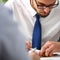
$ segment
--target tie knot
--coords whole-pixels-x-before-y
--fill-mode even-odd
[[[37,20],[39,20],[40,17],[39,14],[37,14],[35,15]]]

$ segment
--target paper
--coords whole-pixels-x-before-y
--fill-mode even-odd
[[[60,57],[55,58],[57,57],[47,57],[45,58],[40,58],[40,60],[60,60]]]

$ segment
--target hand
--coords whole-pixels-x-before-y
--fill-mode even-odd
[[[53,53],[56,52],[60,52],[60,42],[49,41],[47,42],[46,42],[44,46],[43,45],[40,52],[40,56],[53,56]]]
[[[35,51],[31,51],[33,52],[29,53],[29,55],[32,59],[33,60],[40,60],[40,56],[38,54],[37,55]]]
[[[26,46],[28,52],[32,47],[32,45],[30,41],[26,41]]]
[[[36,10],[37,10],[37,6],[35,0],[30,0],[30,3],[33,9],[34,8]]]

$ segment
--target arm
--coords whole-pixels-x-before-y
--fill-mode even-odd
[[[0,55],[1,59],[0,60],[31,60],[31,58],[29,58],[29,56],[32,57],[30,55],[28,56],[28,54],[26,50],[25,43],[25,41],[26,40],[24,36],[19,30],[18,27],[19,26],[18,23],[13,20],[12,13],[13,12],[9,11],[9,9],[4,7],[4,9],[0,11],[0,43],[1,45],[0,46],[3,48],[0,48]],[[35,54],[36,53],[32,54],[30,54],[33,56],[32,60],[34,60],[33,57],[34,59],[34,55],[38,56]],[[37,56],[36,59],[37,60]],[[24,39],[25,39],[25,40],[24,40]]]
[[[18,29],[18,24],[13,20],[12,15],[9,11],[10,10],[4,7],[1,11],[0,9],[0,44],[2,45],[0,45],[2,48],[0,48],[0,52],[1,50],[2,49],[2,51],[0,55],[1,59],[6,60],[30,60],[30,58],[29,58],[25,48],[25,44],[24,40],[25,38],[22,34]]]

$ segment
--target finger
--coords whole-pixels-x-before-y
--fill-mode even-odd
[[[30,0],[30,4],[32,5],[32,0]]]
[[[53,52],[54,54],[53,50],[52,53],[51,51],[49,55],[50,57],[54,55]]]
[[[26,45],[29,46],[31,46],[31,42],[30,41],[26,41]]]
[[[45,54],[45,56],[49,56],[51,54],[49,53],[53,51],[55,47],[52,45],[50,47],[46,49]]]
[[[33,46],[32,45],[30,41],[26,41],[26,46],[27,50],[31,50],[29,49]]]
[[[54,54],[55,50],[54,50],[50,52],[49,56],[53,56],[57,54]]]
[[[36,10],[37,6],[35,0],[30,0],[30,3],[32,7]]]
[[[39,56],[41,57],[45,55],[45,52],[43,52],[39,51]]]

